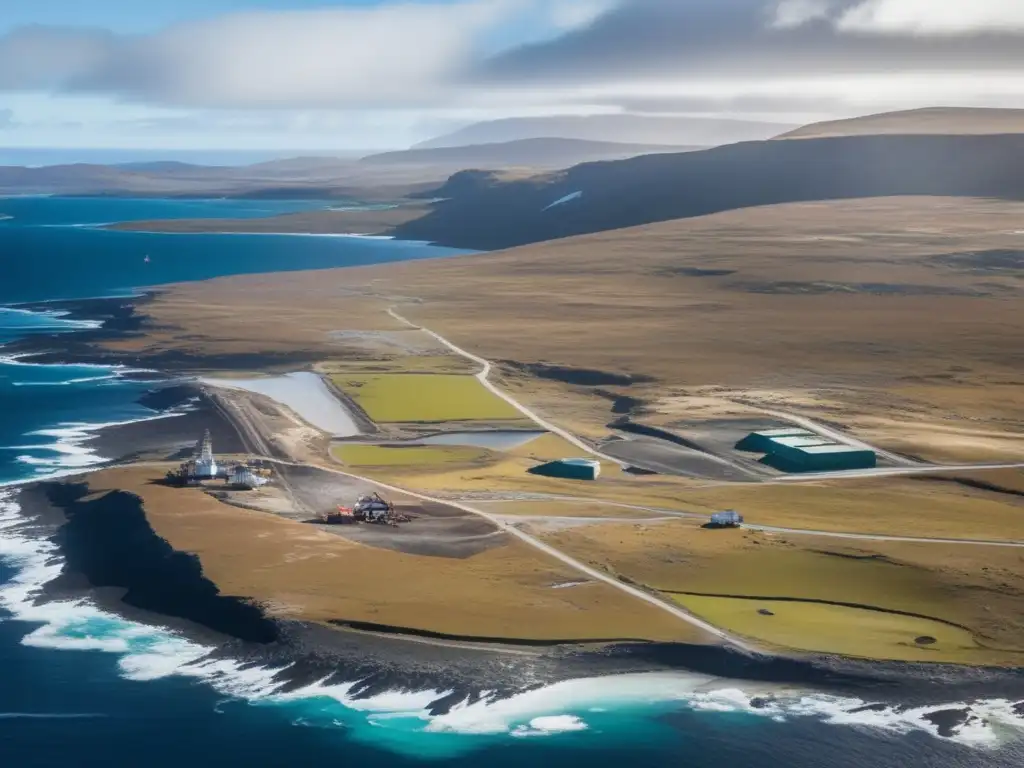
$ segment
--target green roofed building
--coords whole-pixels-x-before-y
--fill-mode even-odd
[[[740,450],[758,453],[767,453],[771,451],[774,439],[790,437],[815,437],[815,433],[807,429],[796,427],[781,428],[757,431],[751,433],[737,443],[735,447]]]
[[[877,458],[874,451],[843,444],[828,443],[814,445],[792,446],[781,445],[766,457],[766,462],[779,469],[790,472],[818,472],[852,470],[873,468],[877,466]]]
[[[601,466],[599,461],[583,458],[568,458],[554,461],[534,467],[528,470],[532,474],[556,478],[582,480],[595,480],[599,477]]]

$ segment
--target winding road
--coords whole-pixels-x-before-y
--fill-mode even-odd
[[[761,651],[737,637],[641,589],[622,582],[611,576],[576,559],[507,523],[501,517],[461,503],[442,499],[329,467],[319,467],[325,471],[379,487],[397,494],[401,494],[429,502],[450,506],[486,519],[498,528],[593,579],[606,583],[632,596],[661,609],[719,639],[737,650],[750,654],[760,655]]]
[[[439,334],[424,327],[415,324],[396,312],[392,307],[386,311],[395,319],[413,329],[427,334],[455,353],[480,365],[482,369],[474,376],[486,389],[509,404],[526,417],[551,433],[555,434],[576,447],[589,454],[622,467],[629,466],[624,461],[600,452],[571,433],[548,421],[493,384],[489,378],[493,368],[493,363],[458,346]]]

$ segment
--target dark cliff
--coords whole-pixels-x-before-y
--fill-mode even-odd
[[[952,196],[1024,199],[1024,134],[975,136],[870,136],[742,143],[696,152],[642,156],[628,160],[582,164],[560,173],[507,182],[492,174],[460,174],[435,193],[447,199],[436,204],[429,215],[396,227],[397,236],[467,248],[494,249],[747,207],[794,202],[889,196]],[[555,202],[574,193],[583,194],[558,206]]]
[[[232,637],[255,643],[271,643],[278,639],[278,626],[264,616],[260,608],[238,597],[221,595],[216,585],[204,576],[198,556],[174,550],[169,543],[157,535],[146,518],[141,501],[137,496],[123,491],[112,491],[93,498],[87,485],[52,483],[45,487],[50,503],[64,510],[66,521],[56,533],[56,539],[66,560],[65,575],[85,577],[93,587],[119,587],[125,590],[122,601],[129,606],[187,620]]]

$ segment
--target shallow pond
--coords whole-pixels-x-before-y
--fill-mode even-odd
[[[245,379],[225,379],[203,380],[206,384],[242,389],[264,395],[290,408],[303,419],[314,426],[337,437],[358,436],[359,430],[352,416],[342,403],[328,388],[319,375],[311,372],[294,372],[282,376]]]
[[[511,450],[525,445],[546,433],[542,431],[502,430],[455,432],[429,436],[415,441],[420,444],[435,445],[449,445],[477,447],[498,450]]]

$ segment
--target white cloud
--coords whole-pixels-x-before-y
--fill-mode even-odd
[[[775,10],[772,26],[781,29],[789,29],[799,27],[812,21],[828,18],[833,4],[830,0],[780,0]]]
[[[172,26],[155,34],[133,37],[80,28],[29,27],[0,37],[0,90],[51,90],[59,92],[108,93],[127,99],[177,105],[247,108],[309,108],[432,103],[443,85],[474,57],[479,36],[522,13],[536,11],[531,0],[464,0],[448,4],[403,3],[368,7],[348,7],[307,11],[242,13]],[[578,2],[576,17],[561,19],[562,24],[580,23],[599,11],[591,2]]]
[[[907,35],[957,36],[984,33],[1024,32],[1024,0],[865,0],[845,12],[836,22],[841,31]]]
[[[616,4],[616,0],[551,0],[549,11],[549,16],[554,26],[561,30],[569,30],[588,25],[613,8]]]

